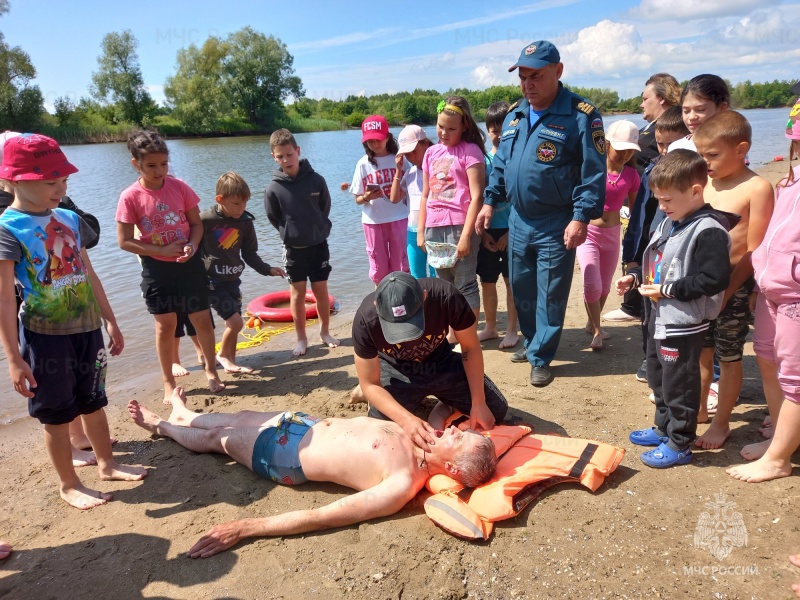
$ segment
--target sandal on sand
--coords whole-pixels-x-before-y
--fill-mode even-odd
[[[690,463],[693,457],[691,450],[688,448],[682,452],[677,452],[668,446],[667,444],[662,442],[657,448],[643,453],[640,457],[641,461],[648,466],[655,468],[666,468],[679,465],[684,465]]]
[[[632,431],[629,435],[629,440],[636,445],[647,446],[657,446],[668,441],[668,436],[659,436],[654,427]]]
[[[707,402],[707,412],[709,416],[715,415],[717,411],[718,401],[718,397],[714,390],[711,390],[708,397]]]

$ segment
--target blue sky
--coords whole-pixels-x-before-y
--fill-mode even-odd
[[[340,99],[350,94],[369,94],[422,88],[444,90],[453,87],[483,88],[490,85],[515,83],[515,75],[506,72],[524,46],[537,39],[549,39],[558,45],[565,67],[563,80],[575,85],[613,88],[625,99],[639,94],[649,74],[667,70],[681,80],[709,71],[736,82],[800,78],[800,3],[777,0],[623,0],[612,2],[572,0],[486,2],[482,0],[345,3],[303,1],[276,3],[251,0],[138,1],[124,3],[94,0],[11,0],[11,11],[0,18],[0,28],[9,44],[21,46],[30,56],[38,74],[37,80],[49,108],[57,96],[86,97],[104,34],[129,28],[139,41],[139,57],[144,78],[154,98],[163,103],[163,82],[174,72],[177,50],[192,43],[200,45],[211,35],[222,37],[247,25],[282,40],[294,57],[294,66],[310,97]]]

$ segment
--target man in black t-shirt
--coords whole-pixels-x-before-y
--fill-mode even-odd
[[[400,425],[420,448],[429,451],[437,436],[432,426],[411,413],[425,397],[432,396],[448,406],[470,416],[470,428],[488,430],[505,417],[508,406],[502,394],[484,373],[482,350],[477,336],[475,315],[464,297],[454,285],[441,279],[425,278],[418,280],[407,273],[393,272],[384,278],[375,291],[364,299],[354,318],[352,334],[359,385],[353,397],[365,399],[370,404],[369,417],[390,419]],[[450,326],[461,348],[461,353],[454,352],[446,337]]]

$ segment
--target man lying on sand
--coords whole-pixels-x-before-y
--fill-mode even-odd
[[[198,414],[187,409],[184,391],[178,387],[172,397],[173,411],[166,421],[134,400],[129,402],[128,409],[134,422],[152,433],[169,437],[192,451],[224,453],[263,477],[289,485],[312,481],[332,482],[357,490],[354,494],[323,507],[310,510],[300,510],[263,518],[238,520],[212,527],[188,552],[189,558],[208,557],[227,549],[247,537],[282,536],[344,526],[396,513],[420,491],[429,477],[438,473],[444,473],[470,487],[482,484],[494,474],[496,463],[494,447],[490,440],[473,431],[462,431],[454,427],[439,431],[430,452],[422,451],[396,423],[366,417],[317,419],[300,412],[252,412]]]

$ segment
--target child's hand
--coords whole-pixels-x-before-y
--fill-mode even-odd
[[[169,244],[159,247],[159,253],[161,257],[176,259],[176,260],[184,255],[184,246],[185,242],[182,240],[178,240]],[[178,262],[184,262],[183,260]]]
[[[615,286],[618,295],[623,295],[629,290],[630,290],[634,282],[634,275],[625,275],[616,281]]]
[[[106,322],[106,330],[110,338],[108,346],[110,355],[115,356],[120,355],[124,347],[124,340],[121,332],[117,326],[116,323]]]
[[[470,240],[469,235],[460,237],[457,247],[457,251],[456,253],[458,259],[462,259],[470,255]]]
[[[483,247],[491,252],[495,252],[497,249],[497,245],[494,239],[491,235],[486,232],[481,235],[481,242]]]
[[[640,294],[644,297],[647,297],[656,302],[663,297],[661,293],[661,284],[646,284],[639,287]]]
[[[196,249],[193,243],[187,242],[182,245],[182,255],[175,260],[180,263],[184,263],[188,261],[195,253]]]
[[[273,276],[279,276],[283,278],[287,277],[286,276],[286,273],[284,269],[277,267],[272,267],[270,270],[270,275]]]
[[[505,251],[508,246],[508,241],[509,233],[507,232],[498,239],[496,243],[498,251]]]
[[[20,357],[14,361],[9,360],[9,375],[15,391],[26,398],[31,398],[35,395],[30,389],[38,386],[29,365]]]
[[[404,154],[398,154],[395,156],[396,168],[397,172],[396,173],[396,178],[402,178],[403,174],[404,166]]]
[[[424,235],[424,230],[418,230],[417,235],[417,246],[425,252],[426,252],[425,240]]]

